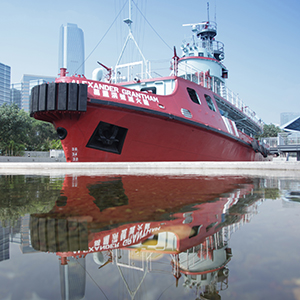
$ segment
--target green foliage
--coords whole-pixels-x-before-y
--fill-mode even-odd
[[[57,135],[53,125],[49,123],[36,120],[37,119],[30,118],[31,120],[31,124],[30,129],[27,134],[28,139],[27,148],[28,151],[48,151],[51,147],[51,143],[54,143],[51,141],[57,142]]]
[[[5,153],[9,155],[18,155],[25,147],[24,138],[29,127],[29,121],[25,112],[18,109],[17,105],[9,105],[5,104],[0,107],[0,147],[1,153]]]
[[[63,178],[51,178],[47,176],[35,176],[13,175],[0,175],[0,220],[3,226],[4,224],[15,221],[26,214],[30,214],[48,212],[52,209],[55,204],[55,202],[60,196],[61,189],[63,184]]]
[[[61,145],[58,139],[54,128],[52,124],[36,120],[30,117],[29,114],[22,110],[20,110],[16,104],[9,105],[5,104],[0,107],[0,154],[13,156],[22,155],[23,150],[34,151],[49,151],[52,145],[55,145],[55,149],[61,149]]]
[[[278,133],[282,132],[282,131],[279,127],[274,125],[275,124],[264,124],[263,132],[262,134],[258,136],[258,138],[267,137],[277,137]]]
[[[58,138],[58,140],[51,140],[50,143],[50,149],[57,150],[61,150],[63,149],[62,146],[61,142]]]
[[[264,191],[265,195],[265,199],[271,199],[275,200],[279,198],[280,198],[280,190],[277,188],[265,188]]]

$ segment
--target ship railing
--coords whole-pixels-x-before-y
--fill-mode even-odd
[[[218,51],[224,53],[224,43],[214,40],[212,41],[208,40],[204,40],[206,41],[202,41],[195,43],[195,47],[196,46],[199,48],[204,48],[209,49],[212,53],[212,51],[215,52],[215,51],[218,52]]]
[[[263,127],[263,122],[255,112],[241,100],[238,94],[236,94],[227,87],[226,87],[224,83],[220,83],[222,84],[220,96],[221,96],[241,111],[254,122],[258,124],[262,129]]]
[[[199,26],[198,28],[198,32],[200,33],[202,32],[215,31],[216,33],[217,29],[217,23],[213,21],[205,21],[207,22],[203,22],[197,26]]]
[[[114,71],[115,77],[114,75],[113,82],[116,83],[134,81],[151,78],[151,65],[149,61],[143,62],[145,61],[136,61],[138,62],[134,62],[116,65]]]
[[[224,43],[223,43],[219,41],[213,41],[213,50],[216,51],[224,52]]]
[[[182,49],[185,54],[185,55],[192,56],[198,56],[198,52],[203,52],[203,49],[207,49],[209,57],[213,58],[215,57],[215,53],[219,54],[219,59],[222,60],[224,59],[224,43],[214,40],[202,40],[197,42],[193,41],[191,41],[187,39],[188,40],[183,40],[183,44]]]
[[[194,67],[190,65],[185,64],[184,68],[180,68],[181,77],[186,79],[212,90],[214,92],[219,95],[241,111],[242,112],[255,123],[258,124],[261,129],[263,128],[263,122],[255,112],[240,99],[239,95],[230,90],[220,79],[214,76],[207,76],[198,70]]]

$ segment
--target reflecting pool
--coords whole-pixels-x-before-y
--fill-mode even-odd
[[[1,175],[0,183],[0,299],[178,299],[300,299],[300,233],[300,178],[229,176],[137,176],[133,175],[115,176],[84,176],[76,175],[54,176]]]

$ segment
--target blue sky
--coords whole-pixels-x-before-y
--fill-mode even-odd
[[[299,60],[300,38],[300,0],[239,0],[210,0],[210,19],[218,22],[218,35],[216,39],[225,43],[225,64],[229,71],[228,86],[267,123],[279,124],[281,112],[300,112],[299,95],[300,89]],[[93,69],[98,67],[97,60],[108,66],[115,65],[128,32],[122,20],[128,16],[128,6],[123,10],[118,19],[104,38],[105,34],[126,0],[71,1],[67,0],[38,1],[34,0],[1,0],[0,37],[1,43],[0,62],[12,67],[12,83],[19,82],[23,74],[56,76],[58,72],[58,45],[59,29],[62,24],[75,23],[84,31],[85,43],[85,56],[90,55],[85,64],[85,75],[90,78]],[[136,12],[133,4],[133,31],[146,59],[165,62],[165,67],[169,68],[169,61],[173,55],[171,48],[175,45],[179,54],[181,54],[180,47],[182,40],[190,35],[190,29],[181,24],[200,22],[207,19],[207,0],[190,1],[142,0],[134,0],[154,29],[158,32],[161,38],[158,37],[140,14]],[[103,37],[103,40],[91,55],[91,52]]]

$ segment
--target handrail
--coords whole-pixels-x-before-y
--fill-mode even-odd
[[[211,80],[201,80],[200,73],[198,69],[188,64],[185,64],[185,68],[181,68],[182,73],[181,77],[194,82],[205,87],[210,89],[214,92],[219,95],[241,111],[254,122],[258,124],[260,128],[263,128],[263,122],[255,112],[247,105],[240,99],[239,95],[230,90],[225,84],[219,80],[221,84],[219,88],[214,84],[215,80],[219,79],[211,75]]]
[[[214,92],[222,97],[239,110],[254,122],[261,128],[263,128],[263,122],[255,112],[247,105],[241,100],[238,94],[236,94],[232,91],[218,78],[202,72],[190,64],[186,63],[183,67],[179,67],[181,75],[179,76],[196,83],[210,89]],[[154,71],[151,71],[151,65],[149,61],[147,61],[148,66],[146,67],[144,66],[143,61],[139,61],[126,64],[118,65],[115,70],[115,75],[113,79],[115,83],[126,82],[135,80],[146,79],[150,77],[149,74]],[[134,67],[140,67],[140,71],[133,74]],[[126,69],[125,74],[123,74],[119,71]],[[148,70],[148,72],[145,72],[145,69]],[[138,76],[138,78],[134,77]]]
[[[255,112],[241,100],[238,94],[236,94],[223,84],[221,90],[220,96],[221,96],[233,105],[239,109],[253,121],[258,124],[262,129],[263,127],[263,122]]]

